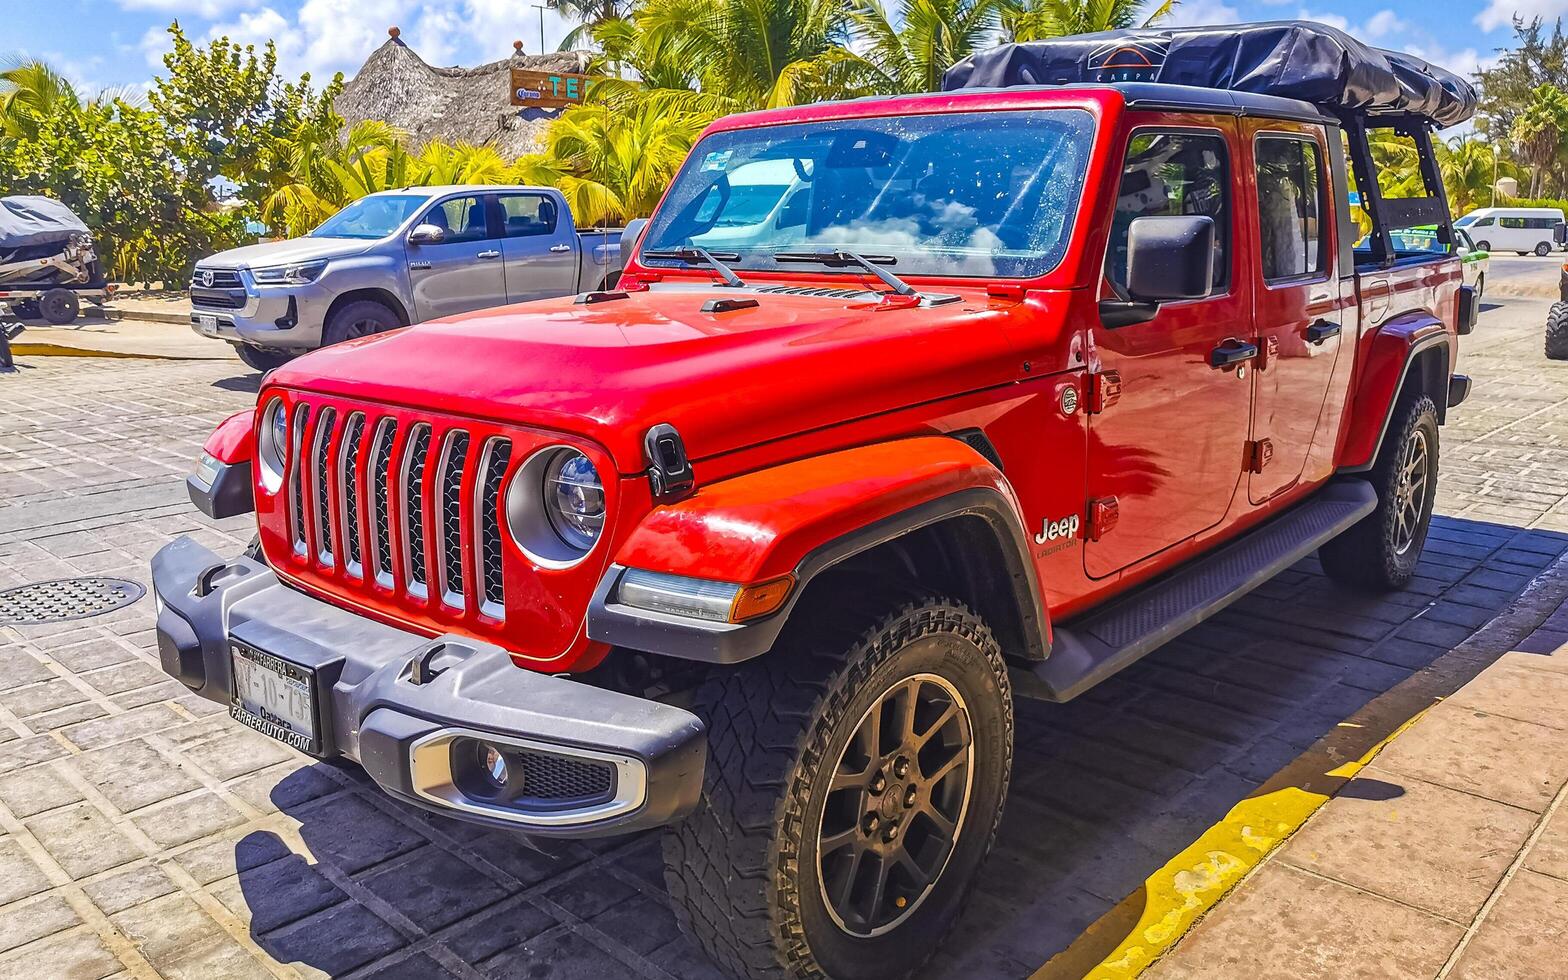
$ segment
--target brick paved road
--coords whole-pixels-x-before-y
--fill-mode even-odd
[[[348,975],[355,977],[708,977],[712,971],[675,931],[663,899],[656,842],[650,837],[536,853],[505,837],[438,820],[388,801],[348,770],[315,764],[247,731],[157,672],[150,600],[113,615],[49,628],[0,628],[0,977],[215,977]],[[1013,795],[990,873],[935,976],[1017,977],[1040,965],[1284,763],[1351,712],[1467,636],[1568,545],[1568,366],[1540,358],[1541,303],[1513,301],[1489,312],[1464,349],[1476,392],[1444,433],[1442,512],[1413,589],[1378,601],[1331,590],[1310,561],[1100,689],[1069,706],[1022,705]],[[180,481],[214,420],[253,400],[254,380],[227,364],[37,358],[0,381],[0,586],[96,572],[146,580],[147,559],[164,541],[187,532],[222,551],[236,551],[250,535],[246,518],[212,525],[189,508]]]

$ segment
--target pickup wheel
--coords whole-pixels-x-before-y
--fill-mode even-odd
[[[983,620],[952,600],[909,594],[886,599],[880,617],[843,605],[813,612],[810,625],[788,633],[771,653],[739,667],[716,668],[698,692],[698,710],[708,724],[709,760],[702,799],[693,814],[665,835],[666,877],[677,919],[727,973],[752,978],[904,978],[926,962],[952,927],[996,834],[1011,768],[1013,713],[1008,677],[999,646]]]
[[[330,346],[349,340],[372,335],[399,327],[401,323],[395,313],[382,303],[371,300],[357,300],[345,304],[333,312],[324,325],[323,334],[323,346]]]
[[[1420,556],[1432,515],[1438,476],[1438,429],[1436,408],[1431,398],[1423,394],[1399,401],[1377,462],[1368,477],[1377,492],[1379,504],[1372,513],[1318,550],[1325,572],[1336,581],[1349,586],[1382,591],[1400,588],[1409,582]]]
[[[244,344],[234,344],[236,354],[243,363],[254,370],[264,373],[282,365],[295,356],[288,352]]]
[[[1545,355],[1548,359],[1559,360],[1568,360],[1568,302],[1557,302],[1551,307],[1546,323],[1544,346]]]

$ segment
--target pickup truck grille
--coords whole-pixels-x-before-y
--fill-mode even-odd
[[[478,439],[460,424],[409,422],[373,411],[297,402],[292,407],[286,525],[295,556],[304,556],[313,571],[332,571],[351,581],[369,582],[420,601],[436,594],[442,603],[458,611],[476,610],[493,619],[504,619],[506,594],[502,550],[502,494],[512,457],[512,439],[493,434]]]

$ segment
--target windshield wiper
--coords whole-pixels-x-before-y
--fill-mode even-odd
[[[700,246],[688,245],[665,249],[646,250],[641,253],[644,257],[656,259],[671,259],[689,262],[700,262],[705,264],[722,278],[726,286],[735,287],[744,287],[745,283],[721,259],[737,262],[740,258],[738,253],[727,252],[717,255]]]
[[[897,258],[887,255],[867,255],[840,248],[834,248],[815,251],[776,251],[771,255],[776,262],[816,262],[831,267],[858,266],[873,274],[897,294],[904,296],[921,296],[919,292],[907,282],[881,267],[881,264],[894,264]]]

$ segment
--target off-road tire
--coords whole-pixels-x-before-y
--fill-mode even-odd
[[[289,352],[245,344],[234,344],[237,355],[242,362],[254,370],[264,373],[280,366],[292,359],[294,355]]]
[[[1552,248],[1550,244],[1545,242],[1540,242],[1533,250],[1535,255],[1539,257],[1545,257],[1551,254]]]
[[[1378,506],[1371,514],[1319,549],[1319,559],[1328,577],[1345,586],[1376,591],[1388,591],[1405,586],[1415,572],[1430,524],[1438,477],[1438,429],[1436,405],[1428,395],[1403,396],[1396,406],[1377,461],[1367,477],[1378,494]],[[1400,505],[1400,467],[1406,462],[1413,440],[1423,438],[1427,469],[1419,497],[1419,516],[1414,523],[1414,532],[1402,551],[1398,524]]]
[[[1560,360],[1568,360],[1568,302],[1556,302],[1550,309],[1546,323],[1544,341],[1544,352],[1547,359]]]
[[[702,799],[692,815],[665,833],[666,881],[677,919],[726,973],[755,980],[834,977],[875,980],[908,976],[924,964],[949,932],[996,836],[1012,762],[1013,708],[1007,672],[999,646],[985,623],[960,603],[912,590],[886,590],[881,596],[858,581],[836,592],[858,597],[798,611],[772,652],[738,667],[715,667],[697,693],[696,709],[708,726],[709,754]],[[870,707],[904,678],[935,673],[957,690],[969,712],[973,750],[968,802],[949,855],[929,891],[881,935],[855,937],[835,923],[819,883],[817,849],[829,779]]]
[[[350,340],[383,332],[401,326],[401,322],[393,311],[384,304],[373,300],[357,300],[345,304],[332,312],[324,325],[322,339],[323,346],[330,346]]]
[[[78,296],[70,289],[56,288],[45,292],[38,297],[37,304],[39,315],[48,322],[55,325],[65,325],[73,322],[79,314],[80,304]]]

